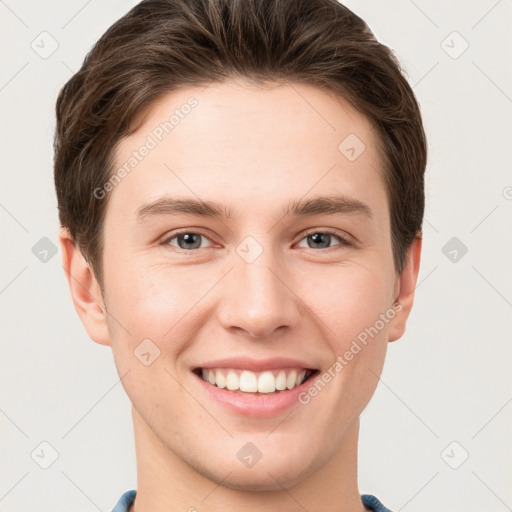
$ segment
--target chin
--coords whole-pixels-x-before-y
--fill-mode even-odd
[[[228,470],[220,472],[218,466],[214,468],[195,468],[206,477],[222,486],[239,491],[260,492],[281,491],[295,486],[308,477],[313,473],[315,469],[312,465],[307,466],[303,459],[299,466],[295,461],[284,460],[281,456],[280,460],[269,460],[265,461],[261,458],[252,468],[247,468],[237,461],[237,465],[221,465]]]

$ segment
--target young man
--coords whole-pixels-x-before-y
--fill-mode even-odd
[[[426,147],[419,106],[390,49],[377,42],[363,20],[334,0],[147,0],[136,6],[105,33],[61,92],[57,104],[55,178],[62,229],[60,239],[64,265],[75,307],[91,339],[112,349],[118,373],[131,401],[137,460],[138,487],[123,494],[114,512],[235,511],[387,511],[375,496],[358,494],[357,447],[360,415],[375,391],[389,342],[401,338],[412,306],[420,259]]]

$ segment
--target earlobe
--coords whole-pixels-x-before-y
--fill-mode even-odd
[[[400,307],[394,306],[394,310],[398,312],[390,323],[389,336],[388,341],[395,341],[402,337],[405,331],[407,319],[411,311],[414,300],[415,291],[420,265],[422,240],[421,235],[418,235],[407,250],[405,262],[403,270],[401,274],[397,279],[397,286],[398,290],[396,298],[396,302]]]
[[[75,308],[90,338],[99,344],[110,345],[110,340],[107,319],[107,314],[100,288],[93,271],[78,248],[75,244],[66,228],[61,228],[59,239],[62,255],[62,263],[66,276]]]

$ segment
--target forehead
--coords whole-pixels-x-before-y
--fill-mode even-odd
[[[133,216],[140,205],[166,195],[194,197],[201,200],[229,201],[234,198],[249,209],[257,198],[262,209],[276,205],[282,212],[283,201],[296,200],[309,194],[340,193],[367,202],[386,202],[377,137],[371,122],[342,97],[324,89],[304,84],[268,84],[264,86],[230,81],[201,87],[191,87],[170,92],[158,100],[139,117],[137,131],[121,140],[116,149],[114,170],[124,168],[123,177],[111,193],[109,209],[120,209]]]

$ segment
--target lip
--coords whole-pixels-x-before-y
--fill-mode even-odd
[[[227,368],[245,370],[249,370],[254,372],[258,372],[266,370],[285,368],[300,368],[314,370],[318,369],[317,367],[307,362],[296,359],[277,357],[259,360],[243,357],[236,357],[232,358],[228,358],[220,359],[203,363],[191,369],[204,368],[208,369],[217,368]]]
[[[205,381],[195,372],[191,372],[193,377],[208,400],[213,400],[229,411],[246,417],[263,418],[269,418],[277,416],[285,412],[293,406],[297,407],[301,405],[298,398],[300,394],[308,388],[311,384],[310,380],[320,373],[317,370],[305,381],[300,385],[290,390],[285,390],[269,394],[263,394],[241,393],[219,388]],[[219,364],[218,360],[215,365]]]

